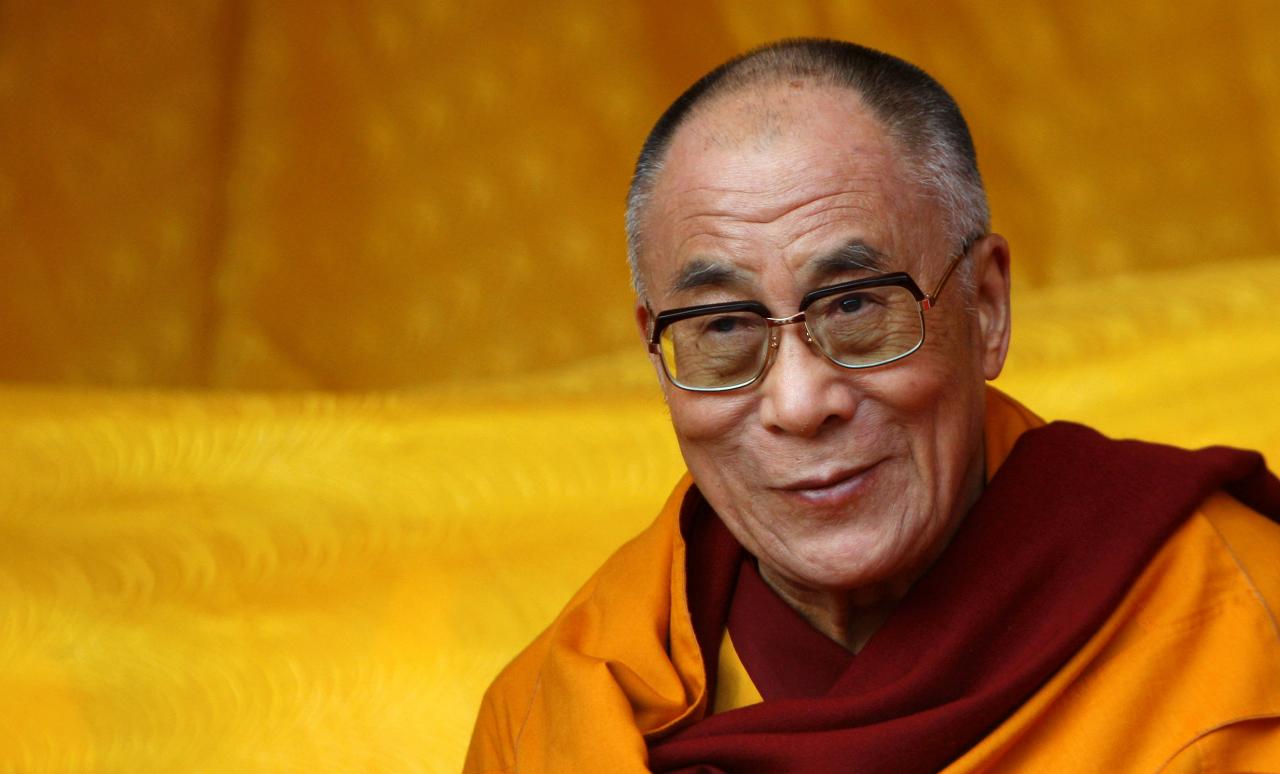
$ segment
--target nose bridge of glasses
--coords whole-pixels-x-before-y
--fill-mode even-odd
[[[771,327],[777,327],[804,322],[806,315],[806,311],[800,311],[790,316],[781,318],[765,317]]]
[[[780,328],[790,325],[803,324],[802,332],[804,341],[812,348],[816,345],[812,332],[808,324],[805,311],[800,311],[790,316],[781,318],[765,317],[769,328],[770,349],[775,350],[780,346]]]

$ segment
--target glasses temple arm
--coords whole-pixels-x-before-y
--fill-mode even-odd
[[[937,299],[962,259],[966,256],[981,236],[970,238],[965,242],[960,251],[956,254],[948,265],[944,274],[932,293],[926,295],[926,309],[930,308],[935,305]]]

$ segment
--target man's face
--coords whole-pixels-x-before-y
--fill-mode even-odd
[[[772,579],[801,590],[850,590],[891,583],[917,572],[935,556],[982,486],[983,380],[999,373],[1007,341],[1007,256],[1001,239],[982,240],[964,261],[976,261],[978,292],[969,295],[954,278],[938,305],[926,313],[927,336],[921,350],[901,361],[861,371],[843,369],[826,360],[805,342],[801,325],[785,326],[773,364],[762,380],[728,393],[688,393],[662,380],[676,435],[694,480],[722,519]],[[806,291],[882,272],[908,271],[925,292],[933,292],[958,245],[946,243],[937,206],[906,174],[890,138],[850,92],[792,82],[720,98],[677,131],[646,213],[642,271],[650,306],[638,305],[637,320],[647,334],[651,311],[741,299],[760,299],[776,317],[793,315]],[[876,256],[881,264],[869,270],[832,257],[852,256],[869,265]]]

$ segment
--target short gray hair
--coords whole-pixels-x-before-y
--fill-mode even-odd
[[[879,51],[844,41],[805,38],[785,40],[754,49],[725,63],[701,78],[671,104],[649,133],[637,161],[627,197],[626,230],[632,281],[638,296],[646,298],[638,262],[644,244],[641,225],[673,136],[697,108],[716,96],[736,92],[752,86],[785,79],[814,78],[819,84],[848,88],[854,92],[904,150],[907,163],[916,181],[933,196],[944,213],[946,238],[957,248],[989,229],[989,210],[969,129],[955,101],[937,81],[915,65]]]

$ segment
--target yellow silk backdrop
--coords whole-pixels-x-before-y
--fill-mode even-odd
[[[1272,2],[904,2],[540,3],[464,2],[130,2],[102,4],[0,2],[0,378],[83,385],[354,389],[414,387],[546,368],[633,344],[619,214],[632,158],[659,110],[699,74],[734,52],[775,37],[812,33],[848,37],[898,53],[932,71],[953,91],[972,122],[999,229],[1013,240],[1020,288],[1094,275],[1280,253],[1280,7]]]
[[[731,54],[778,36],[843,36],[896,52],[934,72],[953,92],[971,120],[998,227],[1013,243],[1016,281],[1014,350],[1001,386],[1048,416],[1084,419],[1110,432],[1193,445],[1226,442],[1280,454],[1280,5],[1272,2],[638,2],[191,2],[0,3],[0,771],[457,771],[482,689],[613,547],[648,522],[682,468],[631,320],[621,227],[622,202],[634,153],[659,110],[700,73]]]

